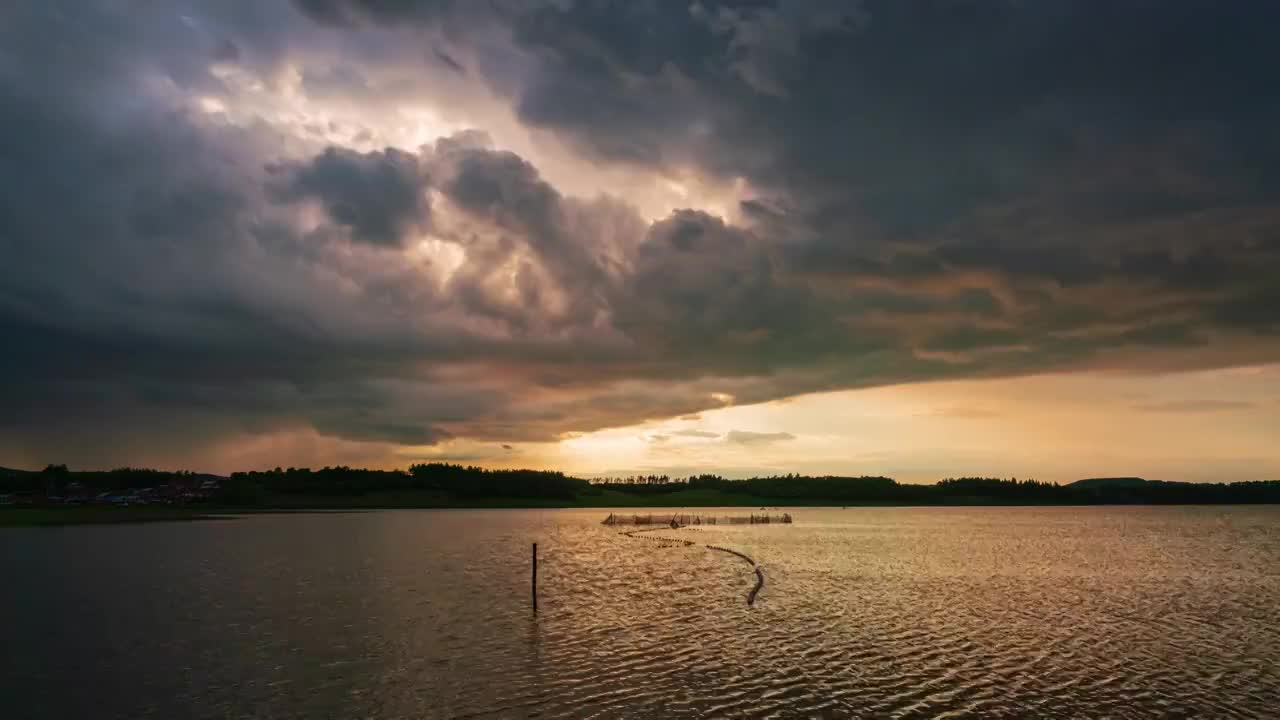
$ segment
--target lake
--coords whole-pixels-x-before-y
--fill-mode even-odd
[[[829,717],[1276,717],[1280,707],[1280,507],[1191,507],[790,509],[795,524],[716,526],[641,534],[695,540],[694,546],[667,547],[599,524],[609,510],[406,511],[258,516],[192,523],[0,530],[1,707],[6,718]],[[767,580],[753,607],[745,601],[756,580],[748,563],[703,545],[727,546],[756,558]],[[530,609],[530,542],[539,543],[539,613]],[[703,510],[707,514],[742,514],[746,509]]]

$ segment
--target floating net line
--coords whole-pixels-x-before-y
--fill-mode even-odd
[[[658,526],[628,530],[618,533],[633,539],[651,542],[663,547],[690,546],[697,544],[692,541],[661,536],[641,534],[665,530],[696,529],[694,526],[702,524],[721,524],[716,522],[717,518],[710,518],[713,522],[706,522],[706,518],[695,515],[639,515],[623,516],[612,513],[602,524],[609,525],[654,525]],[[749,563],[753,568],[757,582],[747,596],[747,606],[752,606],[764,584],[764,575],[762,569],[753,558],[739,551],[716,545],[704,544],[705,548],[735,556]],[[751,519],[737,518],[724,518],[726,524],[768,524],[772,522],[789,524],[793,521],[788,513],[777,517],[782,519],[769,520],[769,516],[750,516]],[[682,518],[694,518],[702,522],[682,522]]]

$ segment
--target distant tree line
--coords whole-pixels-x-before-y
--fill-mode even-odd
[[[202,475],[186,471],[165,471],[150,469],[125,467],[102,471],[70,471],[65,464],[50,464],[40,471],[34,472],[12,471],[0,471],[0,493],[25,494],[43,493],[48,494],[61,494],[78,485],[91,491],[104,492],[136,488],[153,488],[166,485],[176,480],[189,480],[196,481],[214,476]]]
[[[910,493],[913,486],[901,485],[890,478],[879,476],[842,477],[838,476],[808,476],[790,474],[733,480],[711,475],[703,475],[690,478],[688,487],[749,495],[785,501],[814,501],[873,502],[907,500],[906,494]]]
[[[931,485],[899,483],[890,478],[877,476],[808,476],[792,474],[731,480],[711,473],[683,478],[660,476],[641,476],[633,478],[601,478],[591,482],[609,489],[640,495],[653,495],[692,489],[706,489],[787,502],[874,502],[924,504],[1181,504],[1280,503],[1280,481],[1258,481],[1229,483],[1192,483],[1146,480],[1139,478],[1101,478],[1084,480],[1066,485],[1029,479],[982,477],[947,478]]]
[[[571,499],[589,487],[586,481],[570,477],[560,472],[531,470],[491,470],[479,467],[440,463],[415,464],[407,470],[369,470],[339,466],[312,470],[308,468],[275,469],[266,471],[233,473],[227,485],[243,490],[245,485],[252,485],[268,493],[335,496],[364,494],[375,491],[404,490],[426,491],[457,498],[495,497],[520,498]]]
[[[878,476],[809,476],[793,474],[737,479],[708,474],[680,477],[653,475],[584,480],[549,470],[498,470],[444,463],[415,464],[406,470],[373,470],[347,467],[295,468],[233,473],[229,478],[220,478],[219,499],[229,504],[255,504],[273,495],[316,496],[354,496],[387,491],[413,491],[444,499],[463,500],[481,498],[537,499],[570,501],[585,496],[600,496],[607,490],[642,496],[653,496],[691,490],[716,491],[769,504],[826,504],[883,503],[920,504],[1177,504],[1280,503],[1280,481],[1239,482],[1227,484],[1150,481],[1139,478],[1095,478],[1068,484],[988,477],[947,478],[931,485],[898,483],[891,478]],[[72,472],[64,465],[50,465],[40,472],[0,470],[0,494],[59,495],[74,483],[101,492],[163,485],[179,479],[200,480],[217,476],[136,468],[121,468],[105,471]]]

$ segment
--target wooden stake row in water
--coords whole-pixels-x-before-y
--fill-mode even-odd
[[[766,514],[752,514],[744,516],[706,516],[695,514],[633,514],[611,513],[601,524],[608,525],[665,525],[671,527],[726,524],[792,524],[792,517],[787,513],[774,515]]]

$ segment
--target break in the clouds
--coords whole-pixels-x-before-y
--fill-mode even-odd
[[[1091,3],[941,0],[840,2],[364,2],[337,0],[154,3],[9,2],[0,17],[0,331],[8,340],[0,354],[0,450],[22,461],[125,462],[142,447],[204,448],[238,437],[297,431],[376,447],[425,446],[450,438],[496,443],[533,441],[810,392],[939,379],[1101,368],[1159,370],[1269,362],[1280,358],[1279,104],[1271,76],[1280,52],[1268,35],[1280,13],[1265,4],[1190,1]],[[729,432],[725,441],[747,445],[787,439],[784,433]]]

